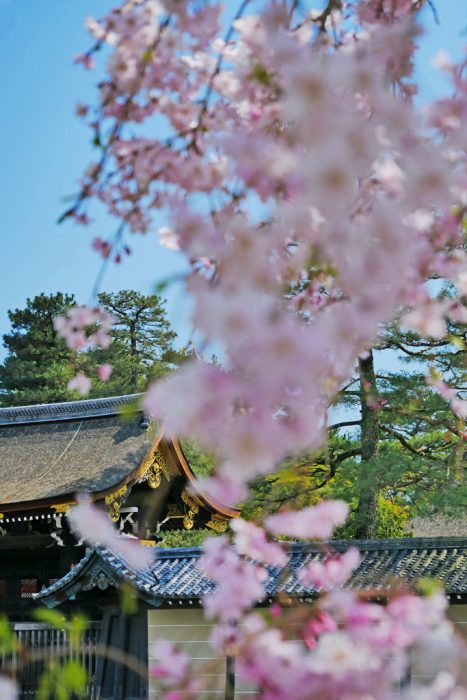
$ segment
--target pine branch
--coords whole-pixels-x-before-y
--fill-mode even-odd
[[[431,460],[438,461],[434,457],[424,452],[424,450],[419,449],[415,448],[399,433],[395,430],[383,425],[381,427],[383,431],[395,437],[400,443],[403,447],[413,454],[419,457],[421,456]]]
[[[357,420],[344,421],[328,426],[328,430],[338,429],[343,427],[352,426],[360,426],[361,424],[361,419]]]

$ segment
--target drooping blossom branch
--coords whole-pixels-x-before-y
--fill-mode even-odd
[[[86,225],[88,205],[95,199],[134,233],[147,233],[163,213],[162,241],[185,256],[190,269],[185,282],[193,300],[193,322],[205,341],[221,343],[225,360],[221,367],[193,360],[170,377],[150,387],[143,402],[148,416],[163,420],[168,432],[196,439],[220,456],[220,469],[207,485],[219,500],[241,500],[252,478],[272,471],[284,457],[318,446],[326,434],[328,404],[352,373],[355,362],[374,343],[382,326],[405,311],[404,323],[435,339],[445,334],[446,318],[464,322],[467,263],[462,230],[467,210],[466,163],[467,83],[463,68],[444,58],[437,63],[453,84],[452,96],[433,103],[422,113],[415,104],[414,58],[420,34],[416,19],[422,0],[329,1],[320,12],[303,11],[300,3],[264,3],[257,14],[248,13],[245,2],[227,35],[221,32],[221,7],[216,1],[200,6],[187,0],[127,0],[100,20],[87,20],[96,44],[80,61],[89,69],[97,46],[107,52],[107,72],[100,84],[96,109],[81,105],[80,114],[89,121],[100,155],[83,176],[81,193],[67,215]],[[264,595],[265,567],[281,563],[286,555],[270,535],[326,539],[346,514],[343,504],[325,504],[299,513],[282,512],[266,520],[267,533],[248,523],[234,525],[236,550],[223,537],[207,544],[202,567],[217,582],[217,590],[204,601],[208,615],[219,622],[213,640],[219,651],[236,654],[241,679],[255,684],[264,700],[338,697],[342,700],[389,697],[393,681],[404,673],[411,648],[431,651],[439,645],[452,650],[451,662],[440,665],[423,698],[459,698],[456,639],[444,616],[445,599],[437,592],[420,598],[403,589],[389,594],[385,607],[341,589],[359,559],[354,552],[302,571],[302,580],[334,590],[302,613],[294,629],[301,644],[286,635],[290,617],[281,599],[277,619],[248,612]],[[164,677],[166,698],[195,697],[198,689],[185,659],[168,645],[160,648],[157,675]],[[426,279],[440,277],[452,283],[459,295],[441,302],[426,293]],[[74,343],[82,335],[66,325],[61,331]],[[102,255],[109,253],[105,241],[98,244]],[[448,401],[455,397],[439,384]]]

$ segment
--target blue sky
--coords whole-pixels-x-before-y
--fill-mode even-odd
[[[68,223],[57,225],[56,221],[64,206],[63,198],[76,191],[78,177],[92,157],[88,131],[73,114],[77,100],[85,102],[93,99],[96,76],[73,65],[71,57],[90,46],[83,24],[86,14],[101,15],[112,5],[108,0],[0,0],[0,151],[1,157],[0,180],[0,335],[8,330],[7,309],[24,306],[26,298],[42,292],[67,291],[84,303],[88,300],[99,268],[99,260],[90,248],[90,242],[97,234],[108,239],[117,226],[112,220],[101,216],[87,230]],[[417,67],[422,89],[421,100],[429,100],[445,91],[443,80],[431,66],[431,60],[439,49],[447,49],[453,58],[460,57],[467,38],[461,31],[467,26],[467,0],[435,0],[442,25],[435,26],[430,10],[425,11],[426,35],[423,39]],[[123,288],[134,288],[147,293],[151,291],[155,282],[182,268],[178,255],[158,247],[156,233],[132,239],[133,255],[120,266],[109,266],[103,285],[103,290],[114,291]],[[169,318],[184,342],[189,334],[188,305],[179,284],[168,290]]]

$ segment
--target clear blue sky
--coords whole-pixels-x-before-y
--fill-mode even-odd
[[[115,222],[102,217],[85,230],[68,223],[58,226],[56,221],[64,206],[63,198],[77,190],[77,178],[92,156],[88,130],[74,117],[74,106],[78,100],[85,102],[93,99],[93,85],[97,76],[73,65],[72,57],[90,45],[82,23],[87,14],[101,15],[112,5],[108,0],[0,0],[0,89],[1,101],[0,124],[0,233],[1,237],[0,278],[0,335],[8,330],[7,309],[23,306],[27,297],[59,290],[74,293],[83,304],[88,300],[99,266],[99,260],[90,248],[90,242],[97,234],[107,239],[115,229]],[[429,63],[440,48],[447,49],[453,58],[460,56],[467,37],[462,31],[467,25],[467,0],[435,0],[442,25],[436,27],[429,11],[425,12],[426,36],[423,40],[417,71],[421,81],[423,100],[431,99],[445,89],[441,80]],[[118,267],[110,266],[102,286],[104,290],[113,291],[123,288],[134,288],[146,293],[152,291],[154,283],[182,267],[177,255],[158,247],[156,233],[132,240],[134,255]],[[190,330],[186,303],[179,285],[168,292],[170,320],[184,341]]]

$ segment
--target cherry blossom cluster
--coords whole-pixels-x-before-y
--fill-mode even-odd
[[[422,334],[440,339],[446,332],[446,320],[465,322],[467,260],[462,240],[467,208],[466,136],[467,88],[465,68],[441,54],[436,63],[452,84],[452,95],[418,110],[413,65],[420,32],[416,15],[424,0],[329,0],[321,11],[304,10],[301,3],[264,2],[256,15],[243,2],[229,31],[222,37],[221,7],[216,1],[200,4],[186,0],[126,0],[100,20],[86,20],[95,44],[78,59],[89,70],[102,54],[108,59],[96,106],[80,105],[78,112],[89,124],[98,156],[82,176],[80,197],[66,214],[86,224],[90,203],[96,199],[132,233],[145,233],[158,226],[161,243],[185,256],[190,270],[185,283],[193,301],[193,322],[204,342],[215,341],[222,346],[223,365],[204,364],[197,359],[149,389],[143,403],[148,416],[163,420],[168,432],[198,440],[219,457],[220,469],[207,485],[220,501],[241,501],[252,478],[272,471],[284,457],[315,447],[324,439],[328,405],[387,322],[402,315],[402,322]],[[237,656],[237,671],[266,700],[325,698],[386,700],[407,666],[407,654],[415,648],[433,670],[433,682],[412,697],[458,699],[465,696],[457,686],[458,659],[452,626],[444,619],[445,600],[439,593],[420,598],[403,589],[389,593],[385,606],[342,589],[359,558],[354,550],[310,565],[298,574],[304,584],[332,590],[300,614],[281,599],[267,616],[249,610],[265,597],[266,566],[283,565],[285,551],[270,535],[324,540],[346,518],[347,508],[340,503],[270,516],[265,523],[266,531],[243,521],[234,525],[235,549],[224,536],[206,544],[202,566],[218,587],[205,601],[207,616],[219,622],[212,636],[217,649]],[[166,700],[197,695],[188,662],[168,644],[160,650],[157,674],[165,680]],[[427,293],[426,280],[434,277],[449,281],[458,295],[442,301]],[[436,379],[431,382],[462,416],[465,411],[457,392]],[[81,328],[69,331],[64,334],[79,342]],[[109,250],[101,241],[95,245],[104,256]]]
[[[85,351],[93,347],[107,349],[112,341],[109,332],[115,321],[114,316],[98,307],[78,306],[70,309],[65,316],[59,316],[54,319],[54,328],[58,336],[64,339],[70,350]],[[84,395],[89,393],[91,386],[91,380],[81,371],[69,381],[67,388],[71,391],[76,391]],[[99,381],[108,381],[112,372],[112,366],[106,363],[95,368]]]
[[[353,548],[340,555],[330,553],[320,562],[313,560],[296,573],[307,594],[316,596],[313,603],[299,605],[285,594],[278,593],[275,602],[267,608],[250,612],[249,608],[266,598],[267,567],[285,567],[283,580],[288,581],[287,563],[289,556],[283,543],[268,541],[260,527],[240,520],[234,524],[234,546],[230,545],[225,536],[209,540],[199,566],[216,584],[215,592],[205,596],[203,603],[207,617],[219,621],[210,638],[213,650],[220,660],[226,655],[235,656],[237,678],[255,688],[256,697],[266,700],[316,700],[324,698],[385,700],[398,691],[402,697],[459,700],[466,697],[457,680],[460,669],[459,646],[450,623],[445,620],[446,599],[436,586],[426,596],[418,596],[403,587],[378,592],[362,591],[357,594],[345,588],[351,574],[359,566],[359,552]],[[192,669],[189,659],[172,644],[160,641],[154,651],[157,660],[153,673],[168,691],[163,697],[167,700],[202,697],[203,669]],[[426,676],[421,685],[414,684],[408,689],[400,688],[407,673],[410,655],[417,660],[418,673]],[[330,523],[342,509],[341,502],[321,503],[315,514],[317,521],[322,515]],[[305,515],[293,514],[295,528],[300,520],[303,530],[312,520],[312,508]],[[330,524],[319,533],[328,537],[334,527]],[[290,532],[290,524],[284,520],[283,534]],[[312,526],[307,533],[309,537],[316,537]],[[275,531],[281,531],[277,520],[274,525]]]
[[[76,535],[91,545],[107,547],[118,554],[132,567],[138,569],[145,569],[153,561],[153,554],[150,549],[144,546],[135,538],[121,534],[115,529],[106,512],[94,507],[89,496],[82,494],[78,499],[77,505],[68,511],[67,518],[71,528]]]
[[[92,347],[96,347],[107,349],[111,343],[111,339],[107,332],[112,328],[115,319],[112,315],[97,307],[77,306],[70,309],[65,316],[59,316],[54,319],[54,328],[57,334],[65,340],[68,348],[75,350],[86,350]]]
[[[465,272],[466,257],[459,249],[465,204],[465,162],[459,139],[460,121],[441,125],[435,104],[424,123],[412,104],[411,62],[418,31],[412,19],[373,23],[352,39],[342,28],[338,51],[325,41],[313,41],[312,30],[306,23],[294,30],[276,5],[259,16],[237,19],[238,41],[221,48],[227,68],[217,71],[211,82],[218,96],[211,104],[203,102],[202,119],[208,121],[200,134],[196,127],[196,101],[191,104],[194,133],[164,145],[162,159],[183,154],[182,174],[162,165],[157,153],[148,158],[149,142],[135,144],[138,154],[127,152],[119,177],[135,177],[142,149],[146,166],[155,166],[147,187],[157,189],[153,206],[167,208],[172,218],[170,238],[192,260],[202,258],[211,261],[211,274],[193,272],[187,283],[194,300],[193,322],[208,340],[221,341],[228,360],[224,368],[189,364],[176,376],[151,388],[144,402],[148,414],[164,419],[170,430],[195,437],[222,456],[223,465],[213,487],[219,496],[244,495],[244,484],[255,475],[269,471],[287,454],[315,446],[323,437],[328,402],[352,370],[355,360],[374,340],[382,323],[391,319],[403,307],[413,307],[404,320],[427,335],[442,336],[447,315],[458,322],[466,319],[465,306],[457,299],[444,303],[430,298],[424,290],[425,279],[436,273],[459,284]],[[222,179],[208,186],[220,203],[205,213],[194,195],[204,192],[203,178],[211,169],[214,147],[216,165],[222,157]],[[300,314],[290,313],[290,296],[286,292],[311,275],[313,288],[315,271],[322,294],[300,293]],[[450,108],[458,112],[465,98],[465,82],[453,68],[452,75],[457,93]],[[443,141],[429,140],[425,134],[429,127],[443,133]],[[190,178],[190,164],[195,160],[200,171]],[[185,396],[182,411],[176,396]]]
[[[406,307],[405,323],[434,338],[444,334],[446,316],[461,322],[467,317],[460,297],[447,303],[434,300],[425,292],[425,279],[436,274],[452,281],[464,295],[466,262],[461,229],[466,206],[465,127],[466,82],[462,69],[441,56],[437,63],[453,84],[453,97],[433,104],[423,115],[414,106],[413,58],[419,33],[415,12],[423,3],[406,0],[394,2],[329,3],[321,14],[267,4],[260,15],[246,14],[243,6],[225,39],[220,39],[220,5],[128,0],[100,20],[88,19],[86,24],[96,43],[81,61],[90,68],[96,49],[108,48],[107,76],[99,83],[100,99],[96,107],[84,109],[101,155],[84,173],[81,196],[69,215],[75,215],[97,198],[133,232],[148,232],[156,213],[164,212],[171,224],[160,229],[161,242],[184,253],[193,268],[186,285],[194,301],[193,322],[205,340],[221,343],[226,359],[223,367],[204,366],[196,360],[148,392],[144,405],[149,416],[163,420],[171,432],[196,438],[219,455],[222,466],[211,487],[219,497],[237,500],[245,495],[248,479],[273,469],[284,456],[316,445],[323,439],[329,402],[352,371],[356,359],[374,342],[381,326]]]

